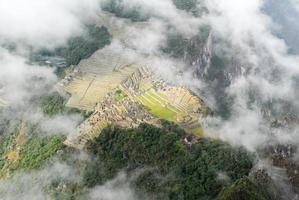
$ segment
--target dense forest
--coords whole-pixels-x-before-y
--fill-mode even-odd
[[[54,92],[35,98],[33,101],[37,107],[41,109],[42,112],[46,115],[51,117],[57,115],[61,115],[78,114],[82,115],[83,119],[90,115],[90,112],[88,112],[74,108],[66,107],[68,97],[66,93],[65,96],[64,96],[58,92]]]
[[[77,65],[81,60],[89,57],[96,51],[111,43],[112,36],[111,36],[106,27],[102,26],[103,27],[98,27],[94,25],[87,25],[85,29],[85,33],[79,36],[73,37],[70,38],[65,46],[58,47],[53,50],[47,49],[44,48],[32,53],[30,60],[33,62],[42,64],[51,65],[57,67],[57,73],[59,77],[63,78],[65,74],[64,73],[64,68],[73,65]]]
[[[84,185],[91,187],[100,184],[116,176],[119,171],[124,170],[128,173],[133,173],[138,169],[144,169],[142,173],[131,183],[141,194],[147,193],[155,199],[215,199],[224,187],[228,186],[234,182],[247,176],[252,168],[255,157],[242,148],[234,148],[223,142],[217,140],[203,139],[199,139],[191,144],[184,143],[183,138],[188,137],[185,132],[176,126],[165,121],[163,128],[157,128],[151,125],[143,124],[135,129],[122,129],[116,126],[111,126],[105,129],[96,140],[89,143],[86,148],[93,155],[94,159],[93,163],[87,167],[84,173]],[[223,179],[220,174],[225,174]]]
[[[226,143],[220,141],[205,138],[197,139],[187,134],[175,124],[163,120],[161,128],[146,124],[142,124],[136,129],[126,129],[113,125],[107,126],[95,140],[88,142],[85,149],[89,159],[81,160],[75,156],[77,150],[67,147],[62,144],[64,137],[58,134],[52,136],[42,137],[37,136],[39,129],[34,126],[29,126],[28,130],[31,134],[26,136],[19,148],[20,159],[15,163],[9,165],[10,176],[17,170],[36,170],[53,165],[56,161],[69,163],[78,173],[82,178],[71,182],[60,178],[52,180],[44,189],[53,199],[86,199],[89,190],[117,177],[121,171],[131,177],[128,184],[136,193],[138,198],[161,199],[215,199],[219,200],[250,199],[262,200],[267,199],[268,195],[266,188],[253,181],[249,175],[254,164],[254,155],[239,147],[233,147]],[[7,152],[15,149],[3,143],[1,150],[2,158],[0,163],[2,168],[7,160]],[[15,145],[17,135],[13,138],[2,140]],[[58,189],[62,183],[65,188],[62,192]],[[7,169],[2,169],[2,173],[7,173]]]
[[[152,17],[153,13],[148,12],[141,7],[141,6],[137,4],[133,6],[126,6],[126,2],[123,0],[104,0],[102,4],[102,10],[110,12],[116,15],[117,17],[129,19],[134,22],[141,22],[146,21],[150,18]],[[178,9],[193,13],[193,14],[198,15],[203,11],[196,10],[196,5],[201,2],[198,0],[173,0],[173,2],[177,9]]]
[[[141,12],[141,8],[137,6],[132,6],[131,8],[127,8],[122,0],[107,0],[102,3],[102,8],[105,12],[106,11],[110,12],[114,14],[118,17],[122,18],[126,18],[132,20],[133,22],[137,22],[144,21],[148,20],[150,16],[147,14],[143,12]]]
[[[67,47],[63,48],[57,48],[55,54],[62,57],[66,59],[66,66],[75,65],[76,65],[81,61],[79,60],[85,59],[91,56],[96,50],[100,49],[109,44],[110,44],[111,40],[111,36],[108,31],[106,27],[98,27],[93,25],[89,25],[88,27],[87,25],[87,35],[85,36],[74,37],[68,40]]]
[[[54,199],[88,199],[88,192],[93,188],[116,178],[120,172],[127,174],[129,178],[128,183],[135,192],[138,199],[190,199],[245,200],[250,199],[254,200],[275,199],[269,191],[269,181],[262,185],[265,178],[261,181],[256,179],[250,174],[255,163],[255,156],[241,147],[233,147],[223,141],[205,138],[197,138],[188,134],[176,124],[163,120],[160,128],[147,124],[142,124],[138,127],[133,129],[121,128],[115,125],[111,125],[104,129],[96,139],[88,142],[84,150],[89,158],[82,160],[72,155],[78,155],[79,151],[62,145],[66,137],[57,133],[42,136],[42,132],[37,125],[27,123],[21,140],[23,121],[8,121],[0,127],[7,133],[9,129],[11,134],[1,136],[0,155],[0,177],[14,176],[15,172],[22,171],[29,172],[33,170],[41,170],[56,163],[66,163],[77,171],[80,179],[73,181],[65,180],[65,178],[55,178],[42,187]],[[89,113],[82,113],[75,109],[70,109],[65,106],[66,98],[57,92],[53,92],[33,100],[44,114],[50,117],[62,114],[70,114],[79,113],[85,118]],[[65,186],[64,190],[60,190],[61,185]]]

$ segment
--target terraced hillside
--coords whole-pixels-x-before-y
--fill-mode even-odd
[[[133,64],[128,55],[123,55],[121,51],[117,50],[110,46],[109,46],[95,52],[90,58],[82,60],[74,69],[71,69],[67,76],[60,82],[60,86],[62,86],[66,92],[70,93],[71,97],[68,102],[67,106],[81,109],[89,111],[93,109],[97,102],[99,102],[110,90],[115,88],[136,70],[136,66],[142,64],[135,62]],[[112,35],[112,37],[120,42],[124,47],[129,45],[127,41],[131,36],[130,31],[141,29],[147,23],[132,23],[130,20],[120,19],[107,12],[102,12],[98,15],[100,20],[97,23],[98,26],[105,26]],[[129,30],[125,27],[129,27],[132,29]]]
[[[202,101],[186,88],[169,84],[164,81],[149,68],[151,64],[150,58],[145,55],[138,58],[131,59],[132,55],[127,55],[123,52],[112,45],[110,45],[94,53],[90,58],[81,61],[79,65],[71,69],[68,74],[60,83],[61,88],[71,95],[66,106],[94,112],[85,122],[80,125],[77,132],[68,138],[65,143],[71,146],[82,147],[89,140],[96,137],[107,124],[114,123],[124,127],[136,127],[142,122],[153,124],[159,127],[161,118],[178,124],[188,132],[198,135],[202,135],[203,131],[201,127],[200,120],[205,114],[207,109]],[[149,22],[133,22],[127,19],[120,19],[109,13],[103,12],[99,16],[100,20],[97,25],[106,27],[113,38],[119,42],[123,48],[130,47],[130,38],[135,36],[130,32],[141,30]]]
[[[84,122],[80,126],[77,133],[69,137],[65,142],[66,145],[82,148],[87,141],[97,137],[101,130],[111,123],[117,124],[123,127],[128,127],[133,128],[139,126],[140,123],[147,123],[160,126],[162,119],[174,122],[178,124],[188,132],[200,136],[204,133],[201,127],[200,120],[205,114],[207,109],[204,105],[203,101],[201,100],[186,88],[169,84],[162,80],[147,67],[134,68],[136,70],[125,78],[125,74],[120,72],[107,75],[113,83],[102,90],[100,94],[104,97],[97,96],[98,102],[92,115]],[[122,74],[124,79],[120,79],[118,74]],[[129,69],[133,70],[133,66]],[[103,87],[105,83],[101,83]],[[108,94],[104,95],[105,91]],[[116,85],[119,81],[120,84]]]
[[[119,85],[123,81],[131,74],[136,70],[136,66],[132,64],[122,64],[128,62],[123,58],[104,49],[97,52],[90,58],[81,62],[72,72],[61,81],[61,84],[67,92],[71,94],[71,97],[67,103],[67,106],[81,109],[91,111],[97,103],[110,91]]]

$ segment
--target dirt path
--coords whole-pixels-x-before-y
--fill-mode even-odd
[[[83,96],[81,97],[80,102],[80,104],[85,97],[89,89],[95,80],[95,78],[93,78],[84,92]]]

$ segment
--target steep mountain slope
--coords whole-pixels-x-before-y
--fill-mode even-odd
[[[139,59],[130,60],[130,56],[124,54],[120,51],[108,46],[94,53],[90,58],[82,60],[78,66],[69,69],[66,77],[60,81],[58,87],[62,90],[70,94],[70,98],[67,103],[66,106],[94,112],[78,129],[78,132],[71,135],[65,143],[71,146],[83,147],[87,140],[94,138],[107,124],[114,123],[127,128],[137,127],[142,122],[150,123],[159,126],[159,119],[164,119],[177,123],[188,132],[200,136],[204,133],[199,120],[210,112],[202,100],[186,88],[163,81],[161,77],[150,68],[153,58],[142,54]],[[113,38],[118,40],[123,46],[123,48],[131,48],[131,44],[128,42],[132,36],[130,32],[132,30],[138,31],[147,26],[149,22],[133,22],[126,19],[119,23],[119,19],[109,13],[101,13],[99,25],[107,27]],[[183,47],[182,51],[184,52],[186,61],[191,62],[196,66],[198,73],[203,73],[206,67],[209,63],[211,52],[211,34],[206,35],[208,36],[195,38]],[[180,48],[175,41],[175,46],[170,45],[166,48],[175,49]],[[164,51],[171,56],[171,50]]]
[[[246,76],[253,66],[240,56],[237,49],[232,49],[228,42],[212,34],[211,28],[203,23],[197,35],[180,33],[176,26],[154,12],[143,13],[141,5],[126,8],[125,0],[102,0],[104,12],[99,13],[92,25],[87,27],[85,35],[70,38],[65,46],[52,49],[43,49],[32,53],[29,62],[56,67],[60,80],[52,89],[40,95],[33,96],[25,113],[19,114],[19,107],[12,109],[4,100],[0,101],[0,129],[0,198],[11,199],[14,193],[20,196],[33,193],[34,198],[67,200],[86,199],[120,199],[195,200],[280,200],[299,188],[298,165],[294,159],[296,150],[296,146],[269,142],[265,148],[249,151],[241,146],[241,137],[237,138],[234,146],[214,138],[206,138],[203,123],[215,122],[219,136],[233,134],[233,128],[237,126],[239,132],[249,138],[241,126],[251,126],[251,121],[260,120],[263,126],[247,128],[254,134],[269,124],[266,134],[293,132],[298,121],[296,116],[282,114],[273,116],[276,101],[263,102],[256,88],[242,94],[251,97],[246,104],[252,112],[256,102],[263,105],[258,116],[266,120],[245,118],[245,122],[229,124],[233,105],[240,106],[233,98],[238,97],[235,93],[229,94],[228,89],[239,77]],[[167,2],[182,15],[198,16],[205,12],[200,0],[174,0]],[[149,32],[149,41],[157,36],[152,29],[158,27],[158,35],[163,36],[153,51],[143,44],[144,40],[138,40],[141,46],[134,43],[136,32]],[[205,92],[210,92],[216,100],[216,110],[210,110],[204,97]],[[164,71],[164,64],[177,71],[165,75],[157,70]],[[169,81],[173,76],[185,79],[181,82]],[[269,171],[261,170],[263,164],[269,165]],[[58,124],[63,125],[62,129],[51,130]],[[195,89],[186,86],[203,83]],[[292,184],[285,190],[285,182]],[[279,172],[271,174],[272,167]],[[225,54],[224,49],[234,52]],[[43,194],[36,197],[37,191]],[[283,101],[280,105],[288,105]]]

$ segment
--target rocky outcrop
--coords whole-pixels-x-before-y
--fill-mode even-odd
[[[198,77],[202,77],[206,74],[211,62],[212,54],[212,33],[210,32],[207,39],[203,45],[202,46],[202,41],[197,38],[194,38],[189,41],[189,47],[191,50],[192,54],[185,57],[187,58],[185,58],[189,63],[190,61],[191,66],[194,68],[196,73]]]

